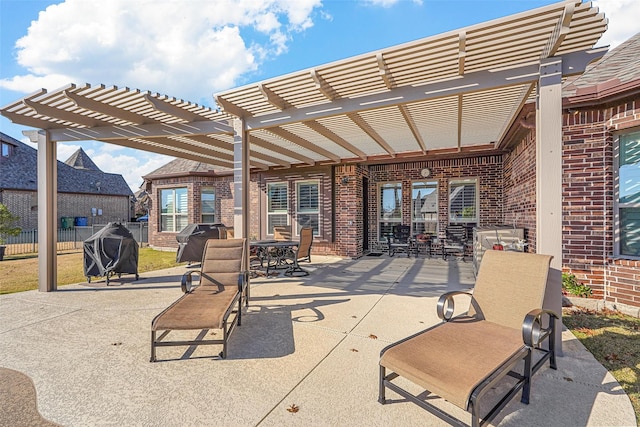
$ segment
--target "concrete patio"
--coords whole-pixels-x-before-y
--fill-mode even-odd
[[[48,420],[67,426],[111,425],[128,426],[342,426],[404,426],[445,425],[437,418],[388,391],[392,403],[382,406],[377,401],[379,351],[389,343],[436,323],[436,300],[444,291],[470,288],[474,281],[471,263],[382,256],[349,260],[315,256],[310,267],[311,275],[300,279],[279,278],[252,280],[252,302],[230,341],[229,357],[223,361],[213,357],[220,350],[215,346],[158,349],[158,363],[150,363],[150,324],[153,317],[181,294],[179,280],[186,267],[142,274],[138,282],[128,275],[106,287],[103,281],[66,286],[54,293],[29,292],[0,296],[0,366],[26,373],[36,385],[38,410]],[[559,358],[557,372],[544,367],[533,379],[531,404],[525,406],[515,399],[495,418],[493,425],[518,426],[610,426],[637,425],[631,403],[616,381],[567,330],[563,334],[564,357]],[[470,415],[458,410],[456,414],[468,423]],[[5,415],[0,425],[16,425]],[[286,410],[294,404],[300,409],[296,413]]]

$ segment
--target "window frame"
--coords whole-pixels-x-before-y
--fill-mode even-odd
[[[317,229],[314,228],[313,236],[319,236],[321,233],[322,224],[321,217],[322,206],[321,205],[321,182],[317,179],[304,179],[294,181],[295,187],[295,208],[296,226],[294,232],[294,236],[299,236],[302,227],[299,220],[300,214],[307,215],[316,215],[317,219]],[[316,198],[317,208],[314,210],[309,210],[301,211],[300,204],[301,199],[300,194],[300,185],[316,184],[317,190],[317,200]]]
[[[386,231],[383,236],[383,223],[389,223],[392,229],[394,225],[402,224],[403,212],[403,203],[402,199],[403,195],[403,188],[402,181],[386,181],[377,183],[378,209],[378,216],[377,220],[378,230],[378,240],[381,242],[387,242],[390,231]],[[384,201],[382,190],[385,188],[391,189],[396,188],[400,190],[399,199],[399,205],[394,208],[394,210],[399,209],[399,215],[389,218],[384,218],[383,200]]]
[[[456,224],[475,223],[479,223],[479,179],[475,177],[468,178],[450,179],[448,183],[448,192],[447,196],[448,202],[448,222]],[[467,217],[460,215],[460,217],[454,216],[452,212],[452,187],[465,186],[464,185],[473,184],[475,188],[474,207],[474,213],[473,217]],[[466,205],[463,210],[467,208]]]
[[[625,209],[640,209],[640,201],[636,202],[620,203],[621,178],[620,173],[621,145],[625,137],[629,137],[636,134],[636,140],[640,142],[640,128],[634,128],[615,134],[614,153],[613,157],[614,167],[614,201],[613,205],[614,209],[613,213],[614,219],[614,234],[613,238],[614,248],[613,255],[617,258],[640,260],[640,254],[628,254],[622,253],[622,236],[623,232],[622,215],[621,211]],[[637,161],[638,167],[640,167],[640,161]],[[640,179],[638,179],[637,184],[640,185]]]
[[[15,148],[15,146],[6,142],[2,141],[0,147],[0,157],[7,158],[11,157]]]
[[[216,193],[214,187],[207,186],[205,187],[201,187],[200,194],[200,216],[202,223],[210,223],[212,224],[216,222]],[[203,197],[206,194],[211,194],[213,197],[212,201],[213,205],[213,212],[209,213],[210,212],[205,212],[205,201]],[[205,216],[211,216],[213,217],[212,221],[205,220]]]
[[[188,217],[189,207],[189,194],[188,187],[184,186],[179,187],[174,187],[160,188],[159,191],[159,219],[159,231],[162,233],[179,233],[182,229],[178,230],[176,226],[178,223],[177,218],[186,218],[186,224],[188,225],[189,221]],[[163,192],[173,191],[174,207],[173,212],[163,212]],[[184,213],[180,212],[176,212],[175,208],[178,204],[178,200],[176,194],[177,190],[185,190],[186,210]],[[173,230],[165,230],[163,226],[163,219],[170,216],[173,218]]]
[[[266,214],[266,225],[265,223],[266,231],[266,235],[273,236],[273,227],[282,225],[289,226],[291,221],[290,220],[290,210],[289,189],[289,185],[287,181],[275,181],[266,183],[266,208],[265,206]],[[286,200],[286,208],[273,211],[270,211],[271,207],[270,198],[270,188],[275,186],[284,186],[286,193],[285,202]],[[272,225],[270,230],[270,217],[284,215],[286,218],[286,224],[276,224]]]
[[[420,180],[411,182],[411,231],[412,235],[417,235],[416,226],[418,224],[423,224],[423,229],[427,230],[424,224],[429,223],[435,223],[435,232],[437,235],[438,229],[439,201],[439,182],[436,180]],[[435,193],[435,219],[417,219],[415,216],[416,211],[414,194],[417,185],[421,185],[421,188],[417,188],[419,193],[423,189],[427,190],[433,188]]]

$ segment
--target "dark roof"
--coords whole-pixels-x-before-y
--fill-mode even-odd
[[[590,67],[581,75],[566,83],[563,88],[563,97],[571,104],[579,104],[597,101],[603,101],[609,98],[616,97],[640,90],[640,32],[606,54],[602,59]]]
[[[215,174],[214,166],[205,163],[184,159],[175,159],[144,176],[143,179],[150,179],[169,176],[200,175],[208,174],[211,175]]]
[[[73,167],[77,169],[82,169],[100,171],[100,170],[84,151],[82,148],[80,148],[66,160],[65,163],[66,164]]]
[[[76,168],[60,161],[57,162],[58,176],[58,191],[62,193],[80,193],[129,196],[133,193],[121,175],[101,172],[82,150],[77,150],[82,152],[81,156],[86,157],[89,163],[84,163],[85,168]],[[37,150],[1,132],[0,139],[16,146],[9,158],[0,157],[0,189],[26,190],[37,191]],[[93,165],[96,169],[86,169],[87,164]],[[78,154],[77,151],[72,158]]]

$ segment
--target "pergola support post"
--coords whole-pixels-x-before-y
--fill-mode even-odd
[[[545,308],[553,310],[561,317],[562,305],[562,267],[563,263],[562,244],[562,126],[562,59],[553,57],[541,60],[536,116],[536,204],[537,208],[536,221],[536,245],[538,253],[552,255],[547,290],[543,304]],[[558,326],[556,330],[556,354],[562,355],[561,335],[562,327]]]
[[[49,292],[57,290],[57,166],[57,145],[55,141],[50,141],[48,132],[42,131],[28,131],[22,132],[33,142],[37,143],[37,183],[38,217],[38,288],[40,292]]]
[[[249,157],[249,144],[245,121],[240,118],[233,119],[234,137],[233,147],[234,152],[234,238],[249,237],[249,226],[250,222],[249,213],[249,198],[250,194],[249,187],[250,170]],[[248,265],[249,248],[249,242],[247,238],[247,247],[245,248],[246,260],[246,265]]]

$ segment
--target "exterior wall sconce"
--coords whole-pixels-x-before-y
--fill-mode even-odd
[[[345,176],[341,178],[341,183],[344,185],[348,184],[350,179],[349,178],[348,176]]]

